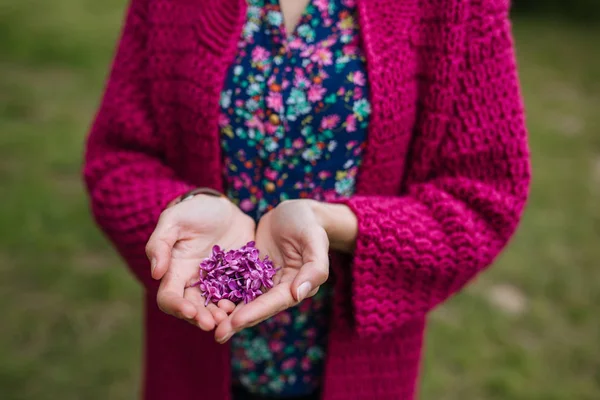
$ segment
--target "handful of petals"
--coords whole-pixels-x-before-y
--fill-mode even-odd
[[[212,255],[200,263],[200,280],[193,286],[199,286],[201,293],[206,299],[206,305],[212,302],[217,304],[219,300],[226,299],[236,304],[242,301],[248,303],[269,289],[273,287],[273,278],[278,269],[274,267],[273,262],[266,256],[262,261],[259,256],[259,251],[255,246],[255,242],[250,242],[236,250],[223,251],[219,246],[215,245],[212,250]]]

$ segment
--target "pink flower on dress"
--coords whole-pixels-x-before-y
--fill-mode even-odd
[[[315,6],[318,10],[322,12],[326,12],[328,10],[329,4],[329,0],[314,0],[313,2]]]
[[[355,132],[356,130],[356,119],[354,115],[355,114],[351,114],[349,115],[348,115],[345,122],[346,126],[346,131],[349,132]]]
[[[337,115],[329,115],[331,116],[326,116],[322,118],[321,124],[321,128],[324,129],[331,129],[335,128],[338,124],[340,120],[339,116]]]
[[[279,127],[279,125],[273,125],[272,123],[268,122],[265,125],[265,129],[267,134],[271,135],[275,133]]]
[[[317,48],[311,56],[310,59],[321,66],[325,66],[332,65],[332,54],[330,50],[326,48]]]
[[[252,201],[248,199],[245,199],[240,202],[240,209],[241,209],[246,212],[252,211],[253,210],[255,206],[252,202]]]
[[[363,92],[362,88],[358,87],[356,87],[354,91],[353,99],[355,100],[359,100],[363,98]]]
[[[236,190],[240,190],[244,185],[241,179],[234,177],[233,180],[233,188]]]
[[[297,50],[302,48],[304,44],[303,40],[298,36],[297,36],[292,39],[292,40],[288,42],[288,47],[293,50]]]
[[[252,61],[257,63],[266,61],[268,59],[269,53],[264,47],[260,46],[256,46],[252,51],[251,58],[252,56]]]
[[[220,113],[218,121],[218,125],[222,128],[229,125],[230,124],[230,120],[226,113]]]
[[[253,115],[251,119],[247,120],[245,124],[249,128],[253,128],[257,129],[260,133],[264,133],[265,128],[263,122],[257,115]]]
[[[353,42],[352,42],[350,43],[349,43],[342,48],[343,54],[348,56],[357,54],[358,49],[357,44]]]
[[[277,172],[271,169],[267,168],[264,172],[264,175],[268,180],[273,181],[277,180]]]
[[[324,180],[330,177],[331,176],[331,172],[327,171],[321,171],[318,173],[318,177],[322,180]]]
[[[269,347],[271,351],[277,353],[282,351],[284,347],[285,347],[283,342],[275,340],[274,340],[269,343]]]
[[[311,366],[310,359],[307,357],[303,357],[301,361],[301,364],[302,370],[307,371],[310,369],[310,364]]]
[[[362,86],[364,86],[366,83],[365,76],[363,72],[361,71],[357,71],[352,74],[352,82],[357,85]]]
[[[266,97],[267,107],[268,107],[274,110],[275,112],[280,113],[283,109],[283,101],[281,93],[277,92],[269,92],[268,96]]]
[[[287,370],[292,369],[296,366],[297,363],[297,359],[293,358],[290,358],[282,362],[281,367],[283,370]]]
[[[357,0],[342,0],[342,4],[347,7],[351,7],[350,8],[355,6],[355,1]]]
[[[302,74],[297,74],[294,80],[294,86],[298,88],[308,88],[310,85],[310,81]]]
[[[324,94],[326,93],[326,89],[324,88],[320,85],[313,85],[308,91],[308,100],[311,102],[317,102],[323,99]]]
[[[304,147],[304,142],[303,138],[296,138],[292,144],[293,147],[297,149],[300,149]]]

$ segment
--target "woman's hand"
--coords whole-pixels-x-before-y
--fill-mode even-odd
[[[157,296],[157,303],[161,310],[176,317],[184,319],[206,331],[210,331],[218,324],[227,318],[227,312],[213,304],[205,305],[205,299],[201,296],[199,287],[191,286],[199,280],[199,266],[202,260],[210,255],[212,247],[216,244],[225,249],[238,248],[254,240],[255,222],[227,199],[201,194],[168,208],[162,213],[156,228],[147,245],[146,252],[151,261],[152,277],[161,281]]]
[[[263,216],[259,222],[256,234],[256,245],[262,256],[267,255],[272,259],[276,267],[281,267],[274,280],[274,287],[248,304],[241,304],[216,328],[215,337],[219,343],[223,343],[240,330],[255,325],[317,293],[318,289],[329,277],[329,241],[324,222],[318,211],[321,203],[311,200],[291,200],[284,202]],[[223,301],[218,305],[224,310],[231,311],[232,305]]]

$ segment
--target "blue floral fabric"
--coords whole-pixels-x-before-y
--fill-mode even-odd
[[[314,0],[309,4],[295,30],[287,34],[278,0],[249,0],[247,18],[238,47],[238,54],[229,71],[221,99],[220,128],[228,195],[245,212],[257,220],[283,200],[298,198],[310,198],[324,201],[352,195],[365,141],[370,109],[364,57],[359,45],[358,26],[354,0]],[[325,285],[317,295],[253,328],[244,330],[232,339],[232,365],[234,382],[243,386],[252,393],[282,397],[309,394],[319,388],[326,351],[329,288]]]

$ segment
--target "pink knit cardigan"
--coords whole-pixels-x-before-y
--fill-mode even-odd
[[[426,313],[457,291],[492,262],[506,244],[518,225],[527,197],[530,171],[527,139],[508,14],[508,0],[358,0],[358,13],[371,90],[372,114],[365,157],[358,179],[357,194],[346,202],[359,218],[359,233],[354,258],[334,262],[336,290],[324,381],[324,400],[395,400],[415,397]],[[217,126],[220,93],[228,66],[232,62],[245,17],[245,0],[132,0],[108,84],[87,144],[85,177],[95,218],[146,289],[144,400],[227,400],[230,396],[229,347],[215,343],[212,335],[158,311],[155,300],[157,283],[151,280],[144,247],[166,203],[183,192],[199,185],[223,189],[219,134]]]

